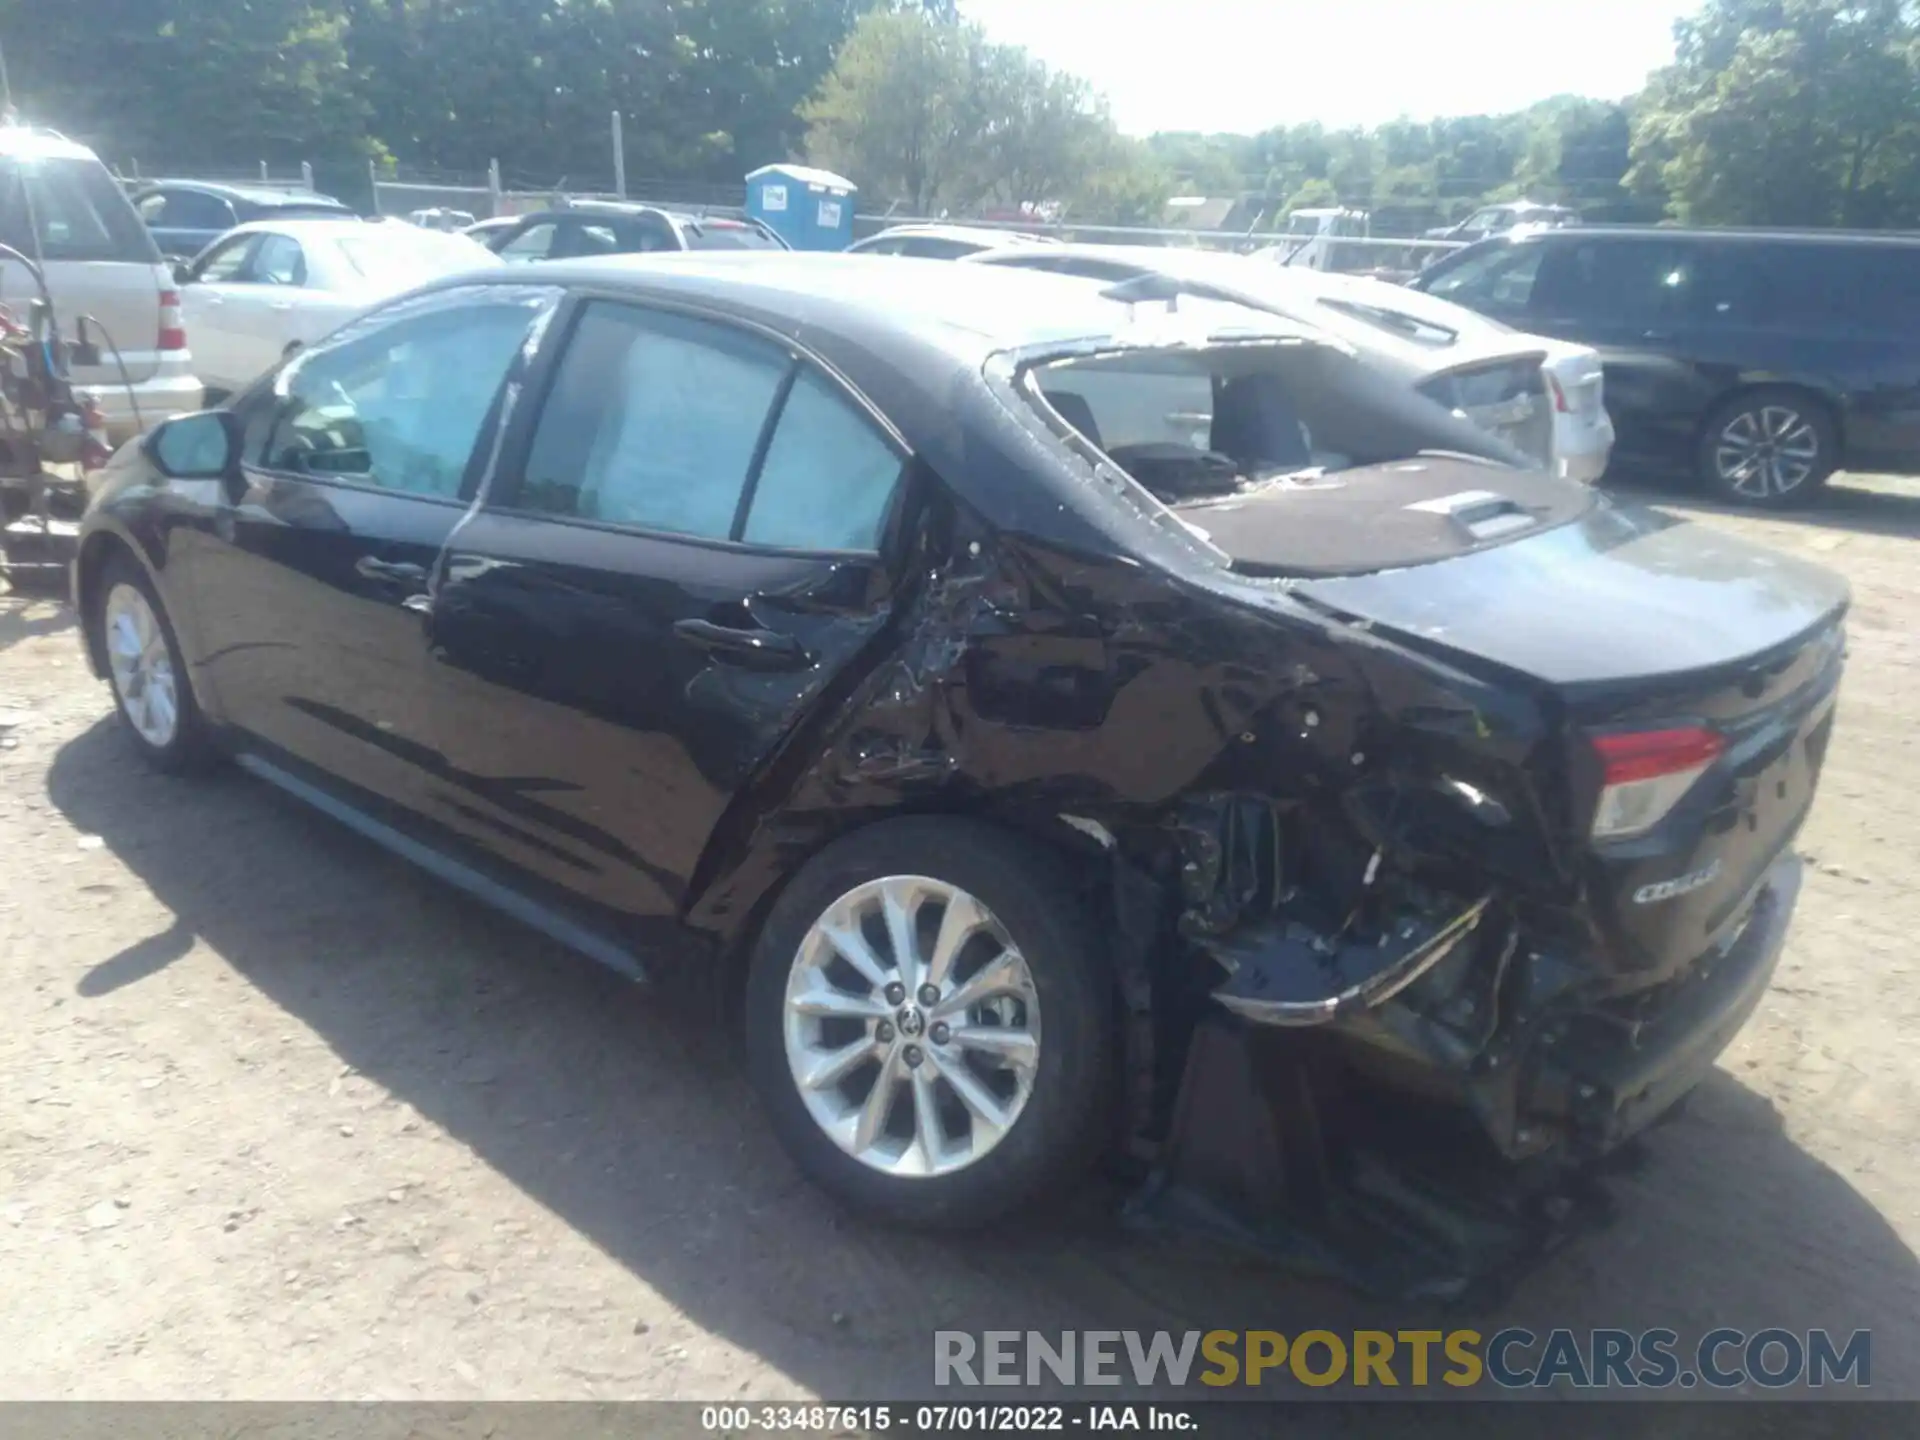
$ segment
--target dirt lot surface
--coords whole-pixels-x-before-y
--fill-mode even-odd
[[[1059,1217],[956,1242],[879,1232],[843,1219],[784,1160],[722,1045],[664,1005],[487,912],[237,772],[181,783],[142,770],[82,661],[71,616],[57,603],[0,595],[0,949],[7,971],[0,1063],[0,1397],[507,1398],[910,1396],[930,1389],[933,1328],[1401,1328],[1435,1318],[1217,1256],[1199,1257],[1120,1237],[1097,1193]],[[1920,866],[1920,485],[1855,481],[1791,519],[1703,516],[1845,571],[1855,588],[1850,671],[1821,796],[1801,846],[1815,861],[1778,983],[1683,1119],[1653,1135],[1650,1163],[1622,1186],[1620,1219],[1553,1260],[1481,1325],[1550,1326],[1872,1328],[1874,1392],[1920,1397]]]

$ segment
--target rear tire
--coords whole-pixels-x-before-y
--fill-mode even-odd
[[[851,1208],[882,1221],[938,1230],[978,1227],[1080,1179],[1114,1131],[1116,1024],[1112,981],[1097,961],[1094,928],[1065,866],[1039,845],[976,822],[934,816],[883,822],[836,842],[802,868],[776,902],[754,946],[744,1002],[749,1069],[782,1143],[807,1176]],[[905,938],[908,960],[897,959],[895,936]]]
[[[1833,473],[1838,461],[1838,434],[1824,406],[1811,395],[1790,389],[1771,387],[1744,392],[1727,400],[1711,414],[1703,428],[1696,455],[1696,470],[1708,493],[1728,503],[1757,508],[1783,508],[1809,500]]]
[[[147,762],[165,773],[184,774],[204,767],[216,754],[209,727],[197,705],[179,644],[156,587],[140,564],[123,551],[117,550],[105,563],[96,587],[94,613],[89,617],[120,716],[137,750]]]

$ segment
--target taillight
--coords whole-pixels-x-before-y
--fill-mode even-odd
[[[1557,378],[1551,371],[1545,371],[1546,383],[1556,411],[1563,414],[1571,413],[1571,407],[1564,390]]]
[[[175,290],[162,290],[160,294],[159,326],[157,348],[162,351],[178,351],[187,349],[187,338],[184,323],[179,292]]]
[[[1624,732],[1593,736],[1590,741],[1603,766],[1602,786],[1590,834],[1595,840],[1620,839],[1642,834],[1661,821],[1723,752],[1726,744],[1718,733],[1700,726]]]

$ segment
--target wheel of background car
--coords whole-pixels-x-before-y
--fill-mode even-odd
[[[1099,967],[1093,927],[1057,857],[1029,841],[961,818],[919,817],[876,824],[829,847],[799,871],[773,908],[757,940],[749,972],[745,1015],[751,1071],[780,1138],[802,1170],[849,1206],[890,1221],[936,1228],[976,1227],[1073,1182],[1111,1136],[1115,1111],[1113,986]]]
[[[107,562],[94,590],[98,598],[91,620],[106,666],[116,705],[141,755],[158,769],[180,774],[201,765],[211,754],[208,729],[196,703],[177,639],[153,584],[139,564],[123,552],[116,552]]]
[[[1743,393],[1722,404],[1708,419],[1700,439],[1697,467],[1702,480],[1713,493],[1731,502],[1754,507],[1783,507],[1807,500],[1831,476],[1837,458],[1837,436],[1822,406],[1810,396],[1788,389],[1766,388]]]

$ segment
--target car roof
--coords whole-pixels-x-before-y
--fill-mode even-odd
[[[1785,241],[1856,245],[1920,246],[1920,232],[1866,232],[1831,229],[1803,229],[1724,227],[1636,226],[1586,223],[1571,229],[1541,229],[1493,237],[1482,244],[1579,243],[1598,238],[1724,241],[1737,243]]]
[[[346,211],[350,208],[333,197],[306,190],[289,190],[193,180],[158,179],[142,182],[133,193],[139,198],[163,190],[184,190],[271,208],[317,206]]]
[[[91,149],[70,140],[57,132],[32,126],[0,124],[0,156],[54,159],[80,159],[97,161],[98,157]]]
[[[933,223],[911,223],[886,227],[859,243],[886,237],[901,237],[912,236],[961,240],[996,247],[1007,247],[1033,244],[1037,242],[1052,244],[1051,238],[996,227]]]
[[[996,353],[1126,334],[1137,308],[1102,296],[1100,281],[904,257],[880,271],[858,256],[842,252],[700,251],[543,262],[515,269],[516,281],[548,280],[575,286],[674,297],[752,318],[784,317],[809,334],[829,333],[856,344],[863,335],[909,334],[945,357],[976,361]],[[1329,342],[1315,328],[1247,310],[1247,328],[1264,336]]]

